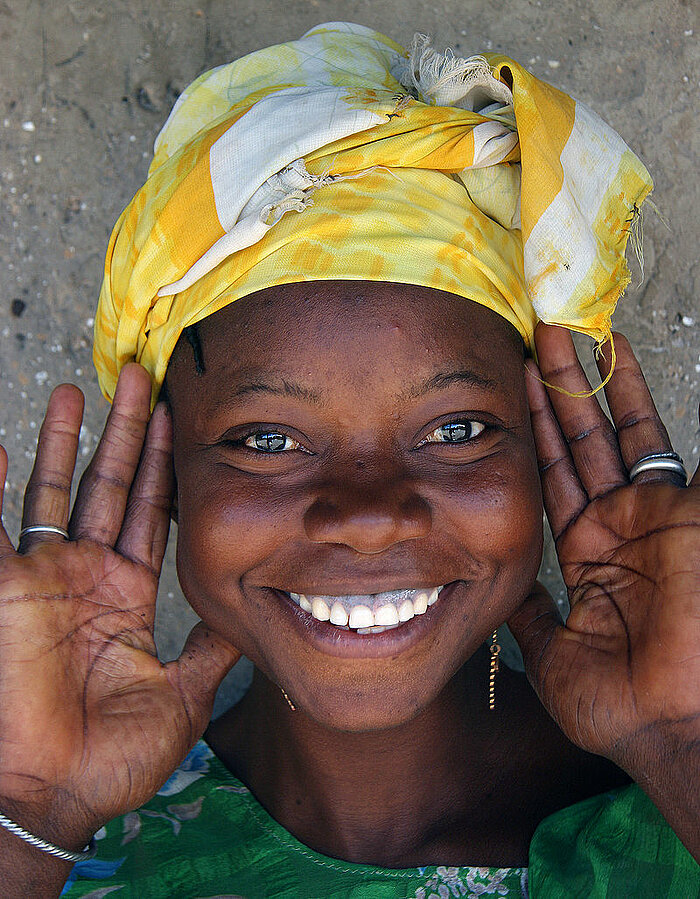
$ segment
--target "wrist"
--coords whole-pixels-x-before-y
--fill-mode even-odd
[[[59,895],[72,867],[72,863],[52,856],[37,849],[3,828],[0,828],[0,876],[2,883],[2,899],[24,899],[28,896],[50,897]]]
[[[697,773],[700,762],[700,755],[697,748],[700,735],[697,719],[659,721],[642,728],[616,743],[609,757],[639,783],[648,781],[651,785],[659,780],[663,782],[678,779],[687,789],[689,782],[688,778],[691,768]]]
[[[698,722],[692,718],[680,721],[659,722],[645,728],[617,745],[611,759],[627,772],[651,799],[672,828],[694,857],[700,863],[700,797],[696,786],[700,781],[700,752],[698,748]]]
[[[70,811],[70,803],[52,800],[18,801],[0,795],[0,813],[20,828],[40,840],[69,852],[82,852],[101,825],[87,821],[85,816]],[[30,843],[6,827],[1,827],[16,840],[25,842],[37,853],[50,855],[43,849]]]
[[[42,838],[28,831],[0,812],[0,826],[10,833],[18,837],[28,844],[54,857],[74,863],[86,861],[94,857],[96,853],[96,846],[94,837],[85,848],[79,851],[75,851],[64,848]]]

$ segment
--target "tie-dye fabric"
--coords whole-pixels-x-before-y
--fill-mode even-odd
[[[138,360],[152,374],[154,402],[165,375],[169,358],[183,329],[242,297],[269,286],[306,280],[370,280],[417,284],[461,295],[491,308],[511,322],[530,346],[537,318],[604,339],[610,332],[610,316],[629,279],[624,253],[633,222],[652,182],[645,168],[617,134],[583,104],[539,80],[508,57],[492,54],[464,59],[436,52],[418,35],[410,54],[386,37],[363,26],[333,23],[316,27],[298,41],[267,48],[201,75],[180,97],[157,140],[148,179],[119,218],[110,241],[95,326],[94,358],[103,392],[111,400],[120,369],[129,361]]]

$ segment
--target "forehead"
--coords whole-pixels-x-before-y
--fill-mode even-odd
[[[198,323],[205,372],[203,376],[196,376],[191,347],[182,336],[171,361],[167,388],[180,392],[196,379],[196,393],[218,391],[226,394],[235,381],[273,374],[282,379],[288,377],[330,391],[334,385],[374,383],[383,373],[403,382],[407,390],[446,366],[451,369],[465,367],[479,379],[507,384],[515,371],[522,376],[523,342],[514,328],[504,319],[487,308],[456,295],[421,286],[377,282],[323,281],[278,285],[243,298]]]

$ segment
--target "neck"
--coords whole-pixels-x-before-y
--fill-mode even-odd
[[[504,712],[488,710],[488,659],[483,649],[465,665],[432,703],[412,719],[388,730],[354,733],[323,727],[301,710],[291,710],[278,687],[258,672],[245,699],[211,727],[206,737],[227,766],[250,787],[263,806],[301,841],[324,854],[348,860],[391,867],[409,867],[434,862],[459,864],[466,819],[488,816],[495,781],[503,775],[503,736],[508,724]],[[482,834],[490,830],[486,821]]]
[[[628,783],[628,777],[608,761],[581,751],[567,740],[542,707],[524,677],[502,666],[498,676],[496,710],[488,711],[488,653],[484,647],[471,658],[432,703],[411,720],[389,730],[354,733],[322,727],[302,710],[292,711],[278,688],[258,672],[245,699],[211,725],[205,737],[230,772],[246,783],[266,810],[301,842],[323,854],[353,862],[395,868],[429,865],[526,866],[529,844],[537,825],[548,815],[585,798]]]

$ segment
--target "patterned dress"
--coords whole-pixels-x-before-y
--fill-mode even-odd
[[[264,810],[244,784],[231,775],[203,741],[199,742],[154,798],[142,808],[113,820],[97,833],[97,858],[76,864],[61,895],[69,898],[98,899],[109,895],[119,899],[339,899],[470,899],[481,896],[559,899],[582,897],[695,899],[700,896],[700,869],[644,794],[635,786],[597,796],[548,817],[539,827],[531,844],[529,868],[514,868],[430,866],[399,870],[349,863],[321,855],[299,842]]]

